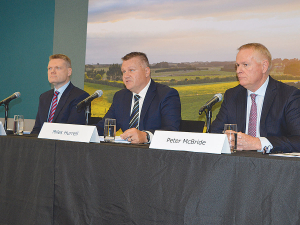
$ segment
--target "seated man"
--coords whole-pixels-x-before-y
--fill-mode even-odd
[[[219,112],[216,118],[211,125],[211,133],[222,133],[225,124],[237,124],[238,129],[237,150],[255,150],[262,151],[266,153],[275,152],[287,152],[300,151],[300,90],[296,88],[275,80],[269,75],[272,63],[271,55],[267,48],[261,44],[255,43],[250,43],[240,47],[236,59],[236,71],[240,85],[230,89],[225,92],[224,99]]]
[[[49,57],[48,72],[48,81],[54,85],[54,89],[48,91],[40,95],[39,102],[38,112],[36,118],[35,124],[31,132],[33,134],[37,134],[39,133],[44,122],[62,123],[77,124],[85,124],[85,110],[77,111],[76,106],[79,102],[83,100],[89,96],[89,94],[82,90],[74,86],[70,81],[70,77],[72,73],[71,62],[68,56],[61,54],[56,54]]]
[[[120,137],[126,139],[132,143],[149,143],[155,130],[166,130],[175,131],[179,130],[181,115],[181,105],[179,95],[177,90],[155,82],[151,79],[150,70],[148,59],[144,53],[136,52],[132,52],[122,58],[123,62],[121,69],[123,74],[123,81],[127,89],[123,89],[115,93],[111,107],[102,120],[96,125],[98,130],[99,135],[103,135],[104,124],[105,118],[112,118],[116,119],[117,130],[121,128],[124,133]]]

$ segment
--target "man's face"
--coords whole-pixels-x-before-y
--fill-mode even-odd
[[[150,68],[145,66],[143,62],[141,61],[139,57],[135,57],[125,61],[124,60],[122,65],[121,70],[123,74],[123,81],[127,89],[133,92],[138,93],[147,85],[150,79]]]
[[[242,86],[251,91],[254,92],[259,89],[266,80],[268,76],[267,72],[268,66],[269,64],[267,60],[263,60],[263,57],[257,52],[254,49],[251,48],[247,49],[243,49],[238,52],[236,59],[236,70],[239,81]]]
[[[72,73],[72,69],[67,67],[67,63],[62,59],[52,59],[49,61],[48,68],[48,79],[49,83],[53,84],[55,87],[57,89],[61,87],[69,81]]]

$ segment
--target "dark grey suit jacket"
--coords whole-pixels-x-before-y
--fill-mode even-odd
[[[265,94],[260,123],[260,136],[268,139],[273,146],[273,150],[270,152],[291,152],[300,151],[300,90],[296,88],[275,80],[269,76],[269,83]],[[246,88],[239,85],[231,89],[228,89],[225,93],[221,108],[216,118],[211,125],[211,133],[222,133],[225,124],[232,123],[238,125],[238,130],[244,133],[246,126],[247,93]]]
[[[69,86],[66,89],[63,93],[58,104],[54,115],[53,122],[54,123],[80,124],[85,125],[85,111],[83,110],[78,111],[75,106],[81,101],[88,97],[89,95],[88,93],[76,87],[70,82]],[[44,122],[47,122],[50,105],[54,94],[54,90],[52,89],[40,95],[38,111],[33,129],[30,134],[38,134],[40,131]]]

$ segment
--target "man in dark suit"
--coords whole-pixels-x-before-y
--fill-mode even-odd
[[[121,69],[123,74],[123,81],[126,87],[126,88],[119,91],[114,95],[113,102],[109,110],[103,119],[96,125],[98,130],[99,135],[103,135],[103,131],[105,118],[112,118],[116,119],[117,130],[121,128],[124,133],[120,137],[134,143],[149,143],[155,130],[167,130],[174,131],[179,130],[181,115],[181,105],[179,95],[177,90],[155,82],[151,79],[149,63],[147,56],[143,53],[139,52],[132,52],[122,58],[123,62]]]
[[[238,135],[237,144],[238,150],[258,150],[266,153],[275,152],[289,152],[300,151],[300,90],[296,88],[275,80],[269,75],[272,61],[271,54],[265,46],[257,43],[250,43],[240,47],[236,59],[236,69],[240,85],[226,91],[221,108],[215,120],[211,126],[211,133],[222,133],[225,124],[237,124],[239,130]]]
[[[71,62],[68,56],[61,54],[56,54],[49,57],[48,72],[48,82],[54,85],[54,89],[48,91],[40,95],[39,102],[38,112],[36,117],[35,124],[31,133],[34,134],[38,134],[42,127],[44,122],[62,123],[75,124],[85,124],[85,114],[84,110],[77,111],[76,106],[79,102],[83,100],[89,96],[89,94],[82,90],[74,86],[70,81],[70,77],[72,73]]]

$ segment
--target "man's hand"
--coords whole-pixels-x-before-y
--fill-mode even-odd
[[[259,138],[250,136],[250,135],[245,134],[241,132],[238,132],[237,143],[237,150],[260,150],[261,148],[261,143]]]
[[[127,130],[122,134],[120,136],[121,138],[130,142],[134,144],[146,143],[148,142],[147,137],[147,136],[146,132],[142,131],[139,130],[135,128],[132,128]]]

